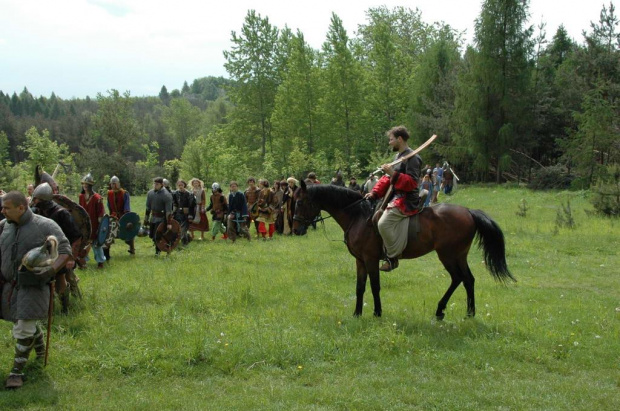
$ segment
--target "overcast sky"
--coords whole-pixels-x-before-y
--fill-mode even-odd
[[[35,96],[49,96],[53,90],[61,98],[95,96],[110,89],[129,90],[133,96],[157,95],[164,84],[169,90],[180,89],[184,82],[211,75],[227,77],[222,51],[230,49],[231,30],[239,32],[249,9],[254,9],[279,29],[286,25],[294,31],[300,29],[311,46],[318,49],[325,39],[332,11],[341,18],[350,37],[354,37],[359,24],[365,23],[365,11],[376,6],[419,8],[424,22],[443,21],[458,30],[465,30],[468,43],[472,42],[474,20],[479,14],[482,0],[312,0],[308,1],[258,0],[172,0],[0,0],[0,90],[5,93],[21,92],[25,86]],[[590,29],[590,21],[598,22],[603,4],[609,5],[609,0],[530,0],[530,24],[538,25],[542,21],[547,23],[547,39],[551,39],[559,25],[563,23],[572,38],[583,44],[581,32]]]

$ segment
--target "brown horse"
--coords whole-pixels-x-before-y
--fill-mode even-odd
[[[435,316],[440,320],[444,318],[444,311],[451,296],[457,287],[463,282],[467,295],[467,315],[471,317],[475,316],[474,277],[467,263],[467,256],[475,236],[478,235],[478,245],[483,251],[487,269],[496,280],[503,282],[510,280],[516,281],[508,269],[505,257],[505,245],[503,233],[497,224],[482,211],[449,204],[441,204],[428,208],[424,208],[419,214],[420,231],[415,239],[410,239],[400,258],[409,259],[417,258],[435,250],[440,260],[451,277],[451,284],[439,302]],[[296,204],[294,231],[299,234],[304,233],[306,228],[322,210],[327,211],[344,231],[344,240],[351,255],[356,258],[357,276],[355,317],[362,315],[363,301],[367,278],[369,277],[374,301],[374,316],[381,316],[382,312],[380,293],[379,263],[383,254],[382,240],[370,221],[373,211],[370,202],[364,199],[359,192],[332,185],[318,185],[308,186],[302,181],[301,186],[295,194]]]

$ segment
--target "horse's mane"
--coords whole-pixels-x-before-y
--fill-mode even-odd
[[[323,184],[317,185],[312,185],[307,187],[308,196],[310,200],[318,204],[333,207],[340,209],[347,209],[347,214],[354,215],[370,216],[372,209],[369,201],[362,201],[363,197],[358,191],[339,186]]]

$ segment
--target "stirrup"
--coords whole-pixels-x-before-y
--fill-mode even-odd
[[[396,257],[391,258],[387,257],[385,263],[378,269],[381,271],[385,272],[389,272],[397,268],[398,268],[399,264],[398,258]]]

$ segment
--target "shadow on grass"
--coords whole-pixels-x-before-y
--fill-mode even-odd
[[[44,369],[27,366],[25,370],[27,377],[22,388],[15,390],[7,390],[2,387],[3,392],[0,396],[0,409],[12,409],[35,408],[39,409],[51,407],[57,405],[59,400],[59,394],[55,387],[54,383]],[[3,384],[9,374],[2,374],[2,384]]]

